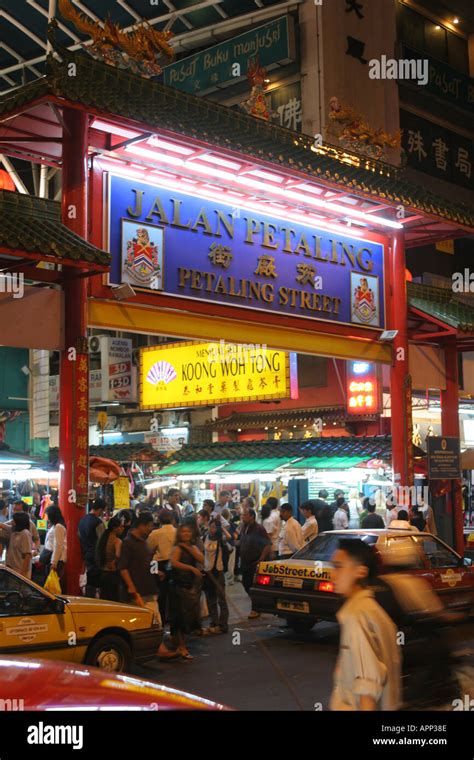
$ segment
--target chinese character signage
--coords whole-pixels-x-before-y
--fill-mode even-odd
[[[241,81],[246,76],[249,59],[258,56],[259,64],[269,70],[277,65],[283,65],[296,60],[294,25],[292,17],[284,16],[252,30],[167,66],[163,70],[163,84],[194,94],[202,94]]]
[[[347,412],[350,414],[360,415],[361,414],[375,414],[381,412],[381,389],[377,367],[374,363],[370,363],[361,361],[354,362],[349,360],[346,364],[346,378]]]
[[[109,249],[112,254],[110,284],[131,283],[135,289],[168,295],[327,321],[379,328],[384,327],[384,250],[382,244],[336,232],[329,232],[301,223],[287,220],[193,195],[113,175],[109,179]]]
[[[271,350],[260,346],[211,343],[182,342],[140,349],[140,409],[175,408],[281,398],[297,398],[296,356],[282,351]]]
[[[411,167],[448,181],[471,188],[474,180],[473,168],[474,154],[474,142],[460,135],[405,111],[400,112],[400,121],[403,132],[402,143],[407,159],[407,163]]]
[[[427,443],[428,469],[430,479],[456,479],[460,478],[461,471],[460,462],[460,440],[456,437],[447,437],[431,436],[426,439]]]
[[[302,111],[301,88],[300,81],[295,83],[275,89],[268,93],[271,109],[276,116],[274,122],[280,126],[293,131],[301,132],[302,128]]]
[[[89,375],[88,360],[87,354],[78,354],[76,361],[76,370],[75,374],[76,382],[75,394],[76,404],[75,409],[77,434],[75,443],[74,466],[74,482],[78,497],[88,493],[88,435],[89,429],[88,406],[88,379]]]
[[[403,53],[402,57],[406,59],[424,59],[428,58],[429,63],[428,74],[429,77],[428,82],[423,89],[435,96],[449,102],[466,111],[474,112],[474,79],[441,62],[427,57],[424,53],[418,52],[406,46],[402,46]],[[403,81],[404,86],[410,82]]]
[[[179,427],[177,428],[169,428],[163,429],[156,433],[144,433],[144,441],[149,444],[156,450],[164,453],[176,451],[182,448],[182,446],[188,442],[189,430],[186,428]]]

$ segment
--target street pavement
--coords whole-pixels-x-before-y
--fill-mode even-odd
[[[249,621],[250,602],[240,582],[226,588],[230,612],[229,633],[189,639],[189,650],[194,657],[192,661],[152,661],[144,666],[134,666],[133,674],[222,703],[239,710],[300,711],[327,710],[332,686],[332,676],[338,648],[338,630],[336,625],[325,623],[317,624],[309,634],[297,635],[287,628],[285,622],[269,614]],[[455,629],[456,647],[466,653],[470,662],[474,667],[474,622]],[[471,666],[467,679],[469,691],[474,698],[473,669]],[[203,625],[210,624],[208,618]]]

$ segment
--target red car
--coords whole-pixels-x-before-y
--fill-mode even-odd
[[[361,539],[373,548],[378,558],[380,573],[406,572],[423,577],[440,597],[446,609],[474,613],[474,567],[471,559],[462,557],[441,540],[431,534],[399,529],[350,530],[330,531],[321,534],[289,559],[263,562],[259,563],[250,593],[255,611],[272,613],[286,619],[289,625],[298,631],[310,630],[318,620],[335,620],[335,615],[343,600],[335,591],[331,576],[331,558],[338,547],[339,539]]]
[[[222,705],[178,690],[134,677],[105,672],[97,668],[56,661],[9,657],[0,654],[0,711],[91,710],[138,710],[142,711],[187,710],[221,711],[230,709]]]

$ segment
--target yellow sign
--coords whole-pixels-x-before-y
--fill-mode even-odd
[[[113,482],[114,504],[114,510],[127,509],[130,507],[130,480],[126,477],[122,476]]]
[[[97,425],[102,432],[105,428],[107,423],[108,417],[107,413],[104,411],[100,411],[97,415]]]
[[[451,240],[446,240],[438,242],[435,245],[436,250],[446,253],[450,254],[454,254],[454,240],[450,239]]]
[[[183,342],[141,349],[140,354],[140,409],[149,409],[186,407],[289,397],[297,398],[296,364],[294,355],[253,344],[242,344]]]

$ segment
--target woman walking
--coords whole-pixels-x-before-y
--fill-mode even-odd
[[[193,528],[189,525],[185,524],[177,527],[176,542],[170,557],[171,577],[169,588],[170,616],[170,624],[171,634],[177,646],[177,652],[186,660],[193,660],[185,644],[185,636],[200,625],[200,598],[203,580],[202,569],[204,558],[203,552],[193,543]]]
[[[99,586],[101,599],[107,599],[113,601],[119,601],[120,575],[118,568],[118,562],[122,545],[121,537],[124,531],[124,527],[122,519],[118,516],[114,516],[110,520],[106,529],[99,538],[96,549],[97,563],[100,570],[100,577]]]
[[[64,570],[67,557],[66,530],[66,525],[61,511],[59,507],[52,505],[46,508],[46,515],[51,527],[47,530],[44,547],[39,559],[45,567],[45,579],[47,578],[51,570],[56,570],[64,593],[63,582]]]

